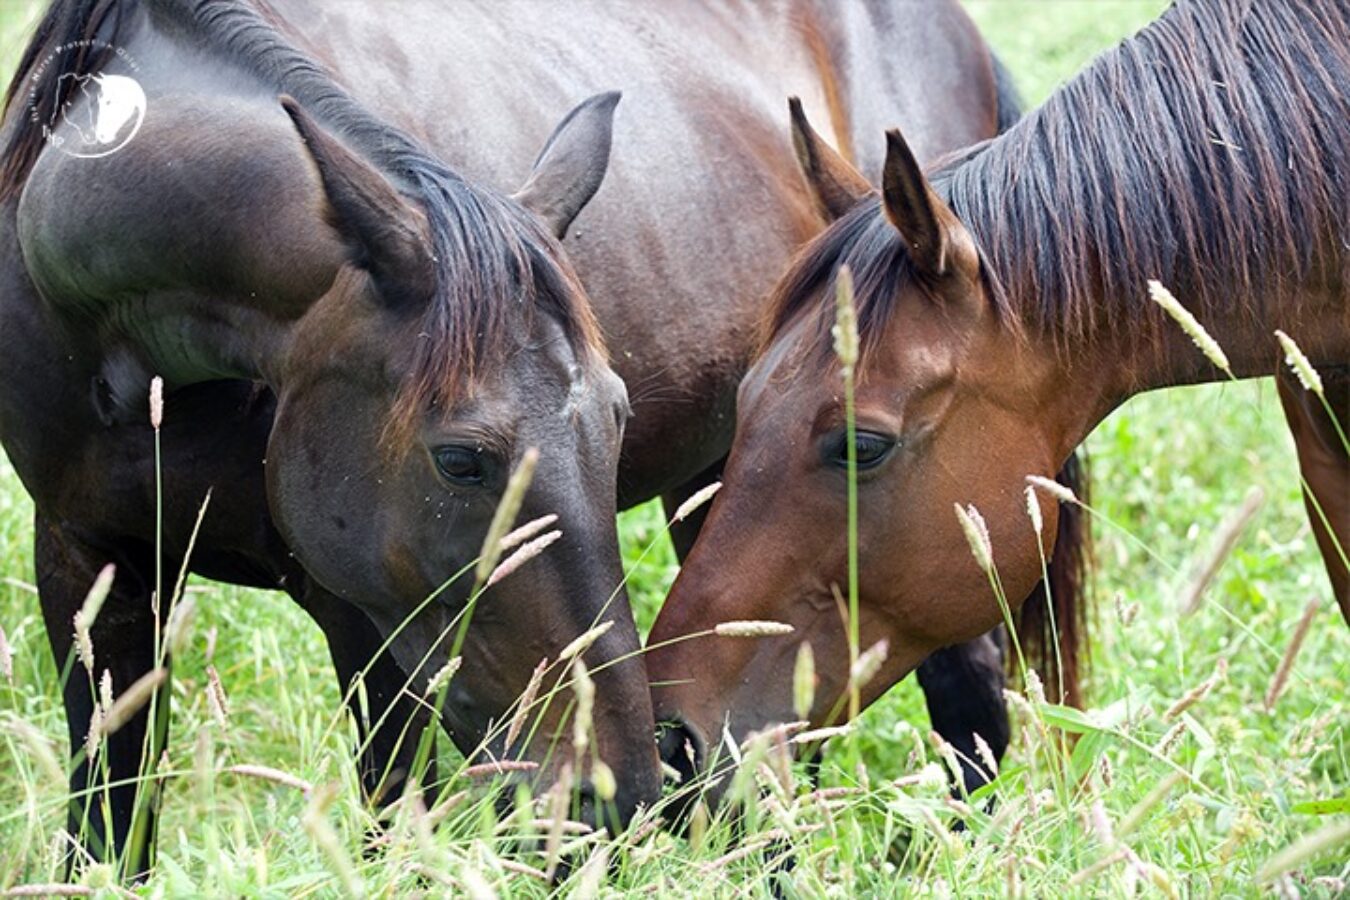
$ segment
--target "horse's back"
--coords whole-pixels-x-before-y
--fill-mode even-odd
[[[453,17],[425,3],[325,7],[318,26],[305,26],[316,53],[341,74],[360,100],[416,134],[464,174],[509,191],[520,182],[557,117],[585,96],[607,89],[623,90],[607,182],[571,228],[566,245],[588,289],[635,404],[621,481],[624,502],[636,501],[680,483],[716,460],[730,443],[735,388],[753,349],[760,301],[797,247],[822,227],[805,195],[787,130],[786,97],[795,94],[871,178],[879,178],[886,128],[902,126],[916,136],[916,152],[927,158],[994,134],[998,106],[988,51],[965,14],[953,3],[874,0],[841,4],[821,1],[635,4],[610,0],[556,4],[509,0],[456,5]],[[316,8],[311,0],[275,3],[293,22]]]

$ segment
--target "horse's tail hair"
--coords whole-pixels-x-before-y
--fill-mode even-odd
[[[1048,564],[1048,579],[1039,582],[1014,618],[1017,636],[1028,666],[1042,673],[1048,700],[1081,707],[1083,699],[1080,677],[1086,666],[1088,619],[1086,606],[1089,567],[1092,558],[1090,525],[1081,506],[1069,502],[1060,506],[1055,546]],[[1085,453],[1079,450],[1062,468],[1056,479],[1086,504],[1089,500],[1089,480]]]

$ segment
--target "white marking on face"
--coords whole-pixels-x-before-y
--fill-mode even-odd
[[[567,398],[562,407],[561,414],[564,418],[570,419],[575,417],[580,412],[582,401],[587,391],[587,383],[584,369],[578,365],[569,366],[570,385]]]

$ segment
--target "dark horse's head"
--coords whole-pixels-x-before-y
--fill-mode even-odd
[[[590,628],[612,624],[583,654],[595,674],[594,749],[619,777],[614,806],[622,822],[660,787],[649,692],[622,580],[614,518],[617,462],[628,406],[624,385],[609,367],[586,297],[557,240],[599,187],[607,165],[615,93],[584,102],[558,126],[521,191],[509,198],[468,184],[420,150],[377,169],[289,99],[282,99],[318,169],[331,223],[343,237],[349,256],[331,286],[296,325],[277,379],[278,407],[267,458],[269,499],[280,530],[307,571],[324,587],[360,607],[390,640],[390,649],[418,695],[446,663],[476,579],[472,570],[510,477],[533,447],[539,460],[515,525],[554,515],[537,536],[561,532],[542,552],[489,587],[475,603],[462,648],[462,666],[450,682],[442,717],[460,748],[496,759],[519,757],[540,762],[548,778],[574,755],[563,720],[573,696],[570,687],[531,710],[513,746],[505,746],[507,725],[539,662],[555,666],[543,684],[550,689],[568,669],[558,656]]]
[[[1000,608],[983,572],[973,559],[952,505],[972,503],[988,516],[1008,599],[1020,603],[1040,575],[1024,491],[1026,474],[1052,476],[1062,460],[1025,425],[1034,419],[1020,372],[1035,372],[1035,363],[1010,359],[1016,345],[985,289],[975,240],[929,184],[899,133],[890,131],[881,196],[807,126],[795,107],[796,148],[819,205],[838,220],[802,252],[778,286],[765,347],[739,390],[736,436],[724,473],[724,485],[651,633],[648,663],[658,720],[671,723],[662,739],[663,754],[679,769],[700,768],[726,732],[738,741],[754,730],[799,718],[794,709],[794,660],[803,642],[812,646],[818,683],[808,715],[815,726],[843,719],[850,678],[847,597],[848,574],[847,487],[848,435],[840,370],[829,342],[838,273],[847,265],[855,279],[863,347],[855,405],[859,508],[858,615],[861,649],[887,641],[885,659],[860,689],[861,704],[869,704],[935,650],[982,634],[1001,622]],[[778,620],[794,627],[790,634],[750,639],[711,634],[719,621]],[[1046,535],[1054,535],[1056,509],[1044,509]]]

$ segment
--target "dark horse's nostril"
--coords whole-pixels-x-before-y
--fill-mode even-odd
[[[701,770],[706,754],[706,743],[697,730],[688,723],[677,717],[672,717],[658,724],[657,736],[659,753],[663,762],[677,773],[681,785],[691,783]]]

